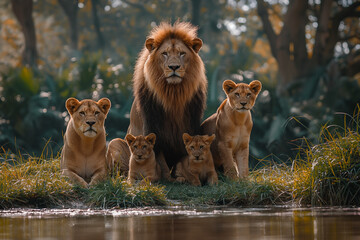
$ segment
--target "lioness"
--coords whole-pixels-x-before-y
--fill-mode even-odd
[[[131,154],[129,167],[128,182],[132,184],[137,180],[148,181],[152,182],[160,180],[161,172],[160,166],[155,159],[155,154],[153,150],[154,144],[155,146],[156,136],[154,133],[150,133],[150,134],[146,136],[140,135],[136,137],[128,133],[125,138],[130,148]]]
[[[218,177],[216,172],[214,166],[212,155],[210,150],[210,146],[215,137],[214,133],[212,136],[205,135],[201,135],[191,136],[185,132],[183,135],[183,139],[188,155],[182,161],[177,164],[176,171],[176,181],[181,182],[188,182],[193,185],[200,186],[202,182],[206,182],[210,185],[218,184]]]
[[[88,99],[80,101],[74,98],[69,98],[66,102],[66,107],[71,117],[64,136],[64,145],[61,154],[61,166],[62,174],[69,177],[73,182],[84,187],[95,184],[101,180],[106,176],[106,166],[105,162],[106,146],[106,141],[104,123],[108,112],[111,106],[110,100],[106,98],[102,98],[98,102]]]
[[[202,123],[202,129],[205,134],[211,134],[215,133],[216,138],[211,147],[215,165],[216,168],[223,167],[224,173],[227,176],[233,179],[237,177],[242,178],[247,176],[249,171],[248,161],[249,155],[249,144],[250,136],[253,124],[250,111],[254,105],[262,86],[260,81],[256,80],[252,81],[249,85],[244,83],[237,84],[230,80],[225,80],[223,84],[223,89],[227,95],[227,99],[225,99],[218,109],[216,113],[211,116]]]
[[[111,140],[108,146],[107,152],[106,155],[107,166],[110,173],[113,173],[118,172],[122,175],[126,175],[127,176],[129,169],[129,164],[130,152],[129,147],[126,141],[120,138],[116,138],[112,140]]]

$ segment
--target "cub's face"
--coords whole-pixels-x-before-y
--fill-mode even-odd
[[[127,142],[133,157],[137,162],[141,162],[146,160],[150,158],[151,157],[153,153],[153,148],[156,140],[156,136],[153,132],[145,137],[141,135],[136,137],[130,134],[126,135],[125,139]]]
[[[76,98],[69,98],[66,102],[66,107],[73,120],[74,126],[77,133],[84,136],[92,138],[97,136],[100,132],[104,131],[104,122],[106,118],[108,112],[111,106],[110,100],[106,98],[100,99],[98,102],[88,99],[83,100],[79,102]]]
[[[210,146],[215,137],[215,135],[214,134],[210,136],[206,135],[202,135],[190,136],[189,134],[185,133],[183,135],[183,140],[185,145],[186,151],[187,151],[189,156],[189,160],[196,163],[199,163],[207,159],[210,151]]]
[[[148,38],[145,43],[146,47],[150,52],[151,54],[152,61],[155,61],[162,75],[159,79],[165,77],[167,84],[177,84],[181,83],[186,73],[187,69],[191,62],[195,55],[200,49],[202,45],[202,41],[198,38],[193,39],[191,43],[191,47],[186,46],[184,42],[178,39],[165,39],[162,43],[158,43],[152,38]]]
[[[260,81],[256,80],[253,81],[249,84],[241,83],[237,84],[230,80],[225,80],[223,84],[223,89],[226,94],[228,98],[229,103],[232,108],[233,109],[239,112],[242,112],[251,110],[255,103],[255,101],[260,91],[262,86]]]

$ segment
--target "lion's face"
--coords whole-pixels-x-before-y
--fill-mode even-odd
[[[239,112],[242,112],[251,110],[255,103],[255,101],[261,89],[261,82],[257,80],[252,81],[249,85],[244,83],[241,83],[237,84],[230,80],[225,80],[223,84],[223,88],[228,98],[229,103],[232,108],[233,109]]]
[[[183,135],[183,140],[187,151],[189,156],[189,160],[196,163],[202,162],[204,160],[208,159],[208,155],[210,152],[210,146],[215,137],[215,135],[214,134],[210,136],[206,135],[202,135],[190,136],[189,134],[185,133]]]
[[[165,39],[159,46],[156,46],[155,40],[151,38],[146,40],[145,44],[148,49],[152,55],[151,56],[153,62],[151,63],[147,62],[151,65],[155,62],[160,68],[162,75],[160,78],[164,78],[168,84],[178,84],[182,82],[185,75],[190,64],[194,57],[193,55],[197,53],[200,49],[202,45],[202,41],[198,38],[192,40],[191,46],[187,46],[182,40],[174,38]],[[155,47],[157,49],[154,51]]]
[[[89,99],[83,100],[80,102],[74,98],[69,98],[66,102],[66,107],[73,120],[74,126],[77,133],[84,136],[92,138],[97,136],[100,132],[104,131],[104,122],[111,105],[110,100],[106,98],[101,99],[97,102]]]
[[[127,142],[133,157],[137,162],[142,162],[148,159],[152,156],[153,152],[153,148],[156,140],[156,136],[153,132],[145,137],[141,135],[137,136],[136,137],[130,134],[126,135],[125,139]]]

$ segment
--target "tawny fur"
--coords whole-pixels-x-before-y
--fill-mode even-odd
[[[106,155],[107,167],[109,172],[115,174],[120,173],[120,175],[127,176],[128,174],[129,168],[130,150],[125,140],[124,140],[120,138],[116,138],[112,140],[111,140],[108,146]]]
[[[162,176],[167,179],[170,179],[169,169],[175,166],[177,162],[185,156],[186,152],[182,142],[182,135],[185,131],[191,134],[196,134],[200,133],[200,125],[206,103],[206,97],[207,81],[205,73],[204,65],[198,53],[202,45],[202,41],[196,36],[197,29],[189,23],[178,22],[173,25],[166,23],[162,23],[151,31],[140,54],[136,64],[133,79],[133,84],[134,100],[130,114],[130,122],[128,133],[135,135],[146,135],[152,132],[156,134],[157,140],[154,149],[157,160],[161,166],[162,172]],[[172,69],[173,65],[177,67],[174,71]]]
[[[107,173],[106,168],[106,161],[105,157],[106,151],[106,142],[104,122],[111,105],[110,100],[106,98],[101,99],[97,102],[87,99],[80,101],[74,98],[69,98],[66,102],[66,107],[71,117],[64,136],[64,145],[61,154],[61,168],[62,174],[70,178],[71,181],[84,187],[88,187],[88,185],[93,185],[105,178]]]
[[[144,137],[141,135],[136,137],[128,133],[125,138],[127,142],[131,152],[128,177],[128,182],[132,184],[137,180],[142,180],[143,183],[147,181],[152,182],[158,181],[161,176],[161,172],[159,164],[156,162],[155,155],[153,149],[156,139],[156,135],[152,133]]]
[[[223,84],[223,88],[227,96],[216,112],[202,123],[202,131],[206,134],[211,134],[215,133],[216,138],[211,147],[216,169],[223,168],[225,175],[231,178],[243,178],[249,175],[249,146],[250,136],[253,124],[250,110],[253,108],[257,97],[261,89],[261,83],[256,80],[252,81],[249,85],[244,83],[235,84],[232,80],[226,80]]]
[[[176,181],[181,182],[187,182],[195,186],[200,186],[204,181],[210,185],[218,184],[218,177],[216,172],[214,166],[212,155],[210,150],[210,146],[215,137],[214,133],[212,136],[205,135],[201,135],[191,136],[184,132],[183,138],[188,154],[182,161],[177,164],[176,173]]]

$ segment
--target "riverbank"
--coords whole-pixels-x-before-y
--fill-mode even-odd
[[[200,206],[204,205],[211,206],[223,205],[238,206],[269,205],[286,205],[293,204],[300,205],[323,206],[335,205],[340,206],[360,206],[360,136],[357,131],[346,130],[342,135],[331,133],[324,128],[320,144],[313,146],[309,144],[306,148],[301,149],[297,158],[292,160],[292,164],[269,163],[257,170],[251,172],[247,179],[236,181],[229,180],[221,175],[217,186],[210,186],[196,187],[184,184],[164,182],[156,184],[150,184],[131,186],[121,176],[114,176],[95,186],[87,189],[71,185],[66,178],[60,175],[60,163],[58,155],[53,157],[48,157],[43,154],[39,157],[16,155],[4,152],[0,157],[4,160],[0,163],[0,209],[19,207],[52,208],[62,208],[78,206],[93,208],[117,208],[174,205]]]

